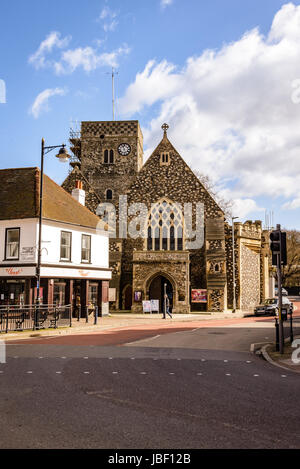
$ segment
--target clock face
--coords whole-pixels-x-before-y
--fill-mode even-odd
[[[129,144],[127,143],[123,143],[119,145],[118,150],[119,154],[123,156],[127,156],[131,152],[131,148]]]

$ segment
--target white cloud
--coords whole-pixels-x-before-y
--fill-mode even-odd
[[[99,17],[99,21],[103,22],[103,28],[105,32],[114,31],[118,24],[118,20],[117,22],[116,18],[119,14],[115,11],[111,10],[108,6],[104,6],[101,12]]]
[[[73,73],[78,68],[82,68],[86,72],[90,72],[100,67],[104,66],[117,67],[119,59],[122,55],[126,55],[131,51],[127,45],[123,45],[123,46],[111,52],[106,52],[100,53],[92,47],[79,48],[71,50],[64,51],[60,61],[55,63],[55,71],[58,75],[61,74]]]
[[[164,8],[172,4],[173,2],[173,0],[161,0],[161,7]]]
[[[121,47],[109,52],[102,52],[98,49],[103,45],[104,41],[96,40],[96,47],[86,46],[88,47],[79,47],[75,49],[71,49],[60,51],[60,56],[55,59],[53,57],[46,60],[46,54],[50,55],[54,50],[56,48],[62,49],[67,47],[71,39],[70,36],[60,40],[60,33],[56,32],[51,32],[41,44],[36,52],[30,56],[29,61],[36,69],[43,68],[52,68],[57,75],[68,74],[73,73],[76,69],[81,68],[86,72],[92,71],[100,67],[106,66],[113,67],[118,67],[120,57],[129,54],[130,50],[127,44],[123,44]]]
[[[40,93],[36,98],[34,102],[30,108],[29,113],[30,114],[36,119],[39,117],[42,112],[46,112],[49,111],[49,106],[48,104],[51,97],[58,95],[62,96],[66,94],[68,92],[64,89],[60,88],[57,88],[53,89],[47,89]]]
[[[147,127],[143,129],[148,156],[162,136],[161,125],[164,121],[170,124],[169,135],[171,140],[191,166],[211,176],[224,188],[231,186],[230,196],[234,199],[243,201],[251,211],[259,210],[254,199],[259,196],[275,198],[279,195],[289,200],[298,197],[300,184],[300,104],[294,104],[293,95],[300,92],[294,89],[300,76],[300,7],[290,3],[285,5],[276,13],[268,36],[263,36],[257,28],[247,32],[239,39],[216,50],[206,50],[199,55],[187,59],[185,66],[181,68],[164,60],[160,63],[150,60],[144,70],[136,75],[135,81],[129,86],[119,104],[122,115],[127,117],[151,109],[154,116]]]
[[[45,67],[48,63],[46,60],[46,55],[52,52],[53,49],[56,48],[63,49],[61,48],[67,47],[71,39],[70,36],[60,39],[60,33],[56,31],[52,31],[40,45],[37,51],[29,57],[29,62],[37,69]]]

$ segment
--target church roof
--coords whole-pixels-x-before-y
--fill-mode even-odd
[[[25,168],[7,169],[0,170],[0,220],[18,219],[35,218],[39,217],[40,177],[40,170],[36,167]],[[44,175],[43,200],[43,218],[92,228],[96,228],[100,219],[88,209],[75,200],[73,197],[46,175]]]
[[[223,214],[223,211],[185,161],[175,148],[168,138],[167,133],[169,127],[166,123],[162,127],[164,133],[162,139],[138,173],[134,182],[128,192],[137,195],[138,187],[144,191],[149,185],[149,195],[152,190],[153,183],[156,182],[155,186],[158,187],[157,197],[170,196],[170,191],[174,197],[181,192],[181,187],[185,185],[185,193],[189,184],[191,188],[190,196],[191,200],[199,201],[203,198],[216,210]],[[170,165],[160,165],[160,155],[163,153],[169,153],[170,157]],[[195,196],[199,198],[199,200],[195,200]]]

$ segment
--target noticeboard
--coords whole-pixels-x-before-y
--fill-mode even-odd
[[[191,299],[192,303],[207,303],[207,290],[205,289],[193,289],[191,292]]]

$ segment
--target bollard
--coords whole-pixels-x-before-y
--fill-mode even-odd
[[[90,307],[86,306],[86,323],[90,322],[89,321],[89,316],[88,318],[89,314],[89,308]]]
[[[78,309],[78,316],[77,320],[79,323],[81,316],[81,307],[79,304]]]
[[[275,319],[276,338],[276,351],[279,351],[279,323],[277,317]]]
[[[98,306],[95,306],[94,319],[94,325],[97,325],[98,317]]]
[[[73,309],[72,305],[70,305],[70,327],[72,327],[72,319]]]
[[[294,339],[293,332],[293,321],[292,316],[293,312],[291,310],[290,313],[290,342],[292,343]]]

